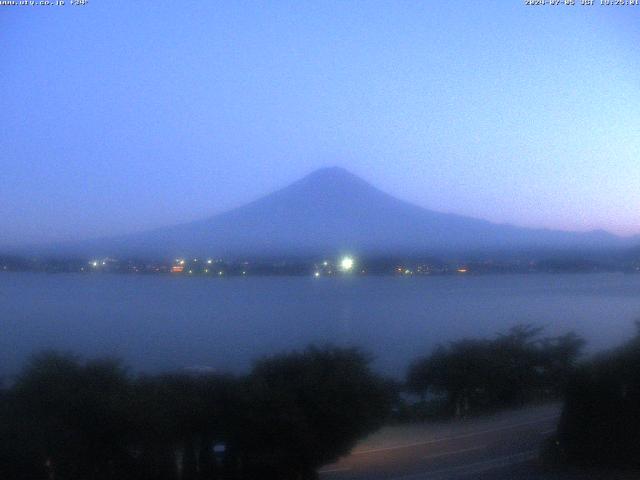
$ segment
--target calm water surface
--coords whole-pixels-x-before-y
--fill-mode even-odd
[[[154,371],[206,365],[221,370],[244,371],[261,355],[304,346],[312,342],[361,346],[375,356],[374,366],[383,373],[400,376],[412,358],[429,351],[435,344],[468,336],[490,336],[517,323],[528,322],[546,326],[549,335],[574,330],[586,337],[593,352],[622,342],[635,331],[633,321],[640,318],[640,275],[606,274],[566,275],[523,275],[450,277],[282,278],[194,278],[162,276],[0,273],[0,375],[13,375],[32,352],[47,348],[68,350],[87,356],[115,355],[123,359],[134,370]]]

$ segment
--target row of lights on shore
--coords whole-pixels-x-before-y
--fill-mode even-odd
[[[186,261],[184,258],[177,258],[175,261],[175,263],[180,265],[184,265]],[[206,262],[206,263],[210,265],[215,261],[212,259],[207,259]],[[194,258],[193,261],[194,262],[198,262],[199,260],[198,258]]]
[[[339,270],[344,273],[348,273],[352,272],[355,266],[355,261],[353,257],[349,256],[345,256],[340,259],[338,264]],[[314,277],[317,278],[321,276],[321,272],[317,270],[314,273]],[[330,262],[324,261],[322,262],[323,267],[328,267]]]
[[[355,259],[351,256],[348,255],[341,258],[338,265],[339,270],[343,273],[350,273],[354,270],[356,263]],[[398,271],[405,275],[413,275],[413,271],[409,269],[403,269],[399,266]],[[456,269],[457,273],[463,274],[468,272],[467,267],[460,267]],[[313,275],[316,278],[323,276],[320,270],[316,270]],[[177,259],[176,262],[181,266],[185,264],[185,259]],[[325,260],[321,264],[325,268],[329,267],[329,262]],[[214,262],[210,259],[208,259],[206,264],[211,264]],[[219,270],[218,275],[221,276],[225,273]],[[204,272],[209,274],[209,269],[205,268]],[[246,271],[241,271],[242,275],[246,275]],[[187,273],[192,274],[193,270],[189,270]],[[198,261],[197,257],[194,262]]]
[[[355,266],[355,259],[351,256],[345,256],[340,259],[338,266],[341,272],[346,273],[352,272]],[[185,259],[179,259],[181,258],[175,260],[174,272],[181,272],[186,262]],[[321,272],[317,270],[314,273],[314,277],[318,278],[321,276]],[[325,260],[322,264],[325,268],[329,266],[329,262]],[[213,263],[213,259],[207,259],[206,262],[209,266]],[[224,276],[224,271],[218,271],[219,276]],[[190,269],[186,272],[189,274],[193,274],[193,270]],[[205,268],[203,273],[209,273],[209,269]],[[243,270],[241,274],[245,276],[247,272]],[[194,258],[193,261],[198,262],[198,258]]]
[[[343,274],[352,273],[355,269],[356,265],[356,261],[353,256],[347,255],[342,257],[337,264],[337,270]],[[323,272],[330,275],[333,273],[329,261],[323,260],[321,268],[314,271],[313,276],[317,278],[323,275]],[[187,261],[183,258],[176,258],[171,271],[175,273],[183,273]],[[88,264],[95,269],[107,265],[109,259],[104,260],[92,260]],[[413,271],[404,267],[396,267],[397,273],[404,275],[414,275]],[[465,266],[461,266],[454,271],[459,274],[465,274],[470,270]],[[210,258],[205,260],[207,265],[213,265],[216,260]],[[226,273],[222,270],[217,271],[218,276],[222,276]],[[206,267],[203,271],[207,274],[210,273],[210,268]],[[185,272],[192,275],[194,270],[190,269]],[[246,269],[241,272],[243,276],[247,274]],[[198,262],[199,258],[194,258],[192,262]],[[244,265],[249,265],[246,261]],[[640,269],[640,267],[635,268]]]

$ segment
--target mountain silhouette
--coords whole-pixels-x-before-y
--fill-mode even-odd
[[[348,251],[379,254],[460,252],[493,250],[536,249],[606,248],[625,245],[625,239],[603,231],[573,232],[516,227],[458,215],[432,211],[398,199],[378,189],[344,169],[337,167],[320,169],[284,188],[243,206],[200,221],[114,238],[83,242],[82,251],[106,255],[130,254],[179,255],[286,255],[332,253]]]

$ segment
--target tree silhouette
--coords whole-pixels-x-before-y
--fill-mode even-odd
[[[639,333],[626,344],[615,350],[600,355],[584,365],[571,377],[558,431],[558,439],[560,451],[570,462],[584,464],[627,465],[640,466],[640,328]]]
[[[254,474],[260,471],[262,476],[267,472],[273,478],[315,478],[315,470],[321,465],[335,460],[349,451],[358,439],[379,427],[387,416],[391,402],[391,395],[387,384],[371,372],[368,359],[356,349],[329,348],[310,348],[304,351],[275,356],[258,362],[249,378],[249,398],[251,414],[243,427],[255,433],[242,445]]]
[[[519,325],[491,340],[465,339],[451,343],[447,346],[439,346],[429,355],[414,362],[408,370],[406,384],[409,390],[425,397],[428,393],[445,396],[449,405],[449,413],[459,416],[472,411],[522,404],[537,398],[557,398],[562,392],[568,377],[575,367],[575,362],[584,344],[583,340],[573,333],[553,338],[540,338],[542,329],[528,325]]]
[[[391,399],[387,383],[370,371],[367,357],[356,350],[327,347],[271,357],[257,362],[251,374],[239,378],[222,375],[200,375],[177,373],[132,378],[118,362],[110,359],[84,362],[71,355],[47,351],[34,357],[11,388],[0,391],[0,478],[75,480],[135,480],[298,479],[314,478],[317,467],[346,453],[360,437],[378,427],[386,417]],[[224,454],[214,452],[214,445],[224,446]]]
[[[13,390],[12,413],[23,419],[31,436],[30,442],[37,455],[37,464],[45,465],[49,473],[56,478],[69,479],[92,479],[111,478],[119,472],[127,472],[129,456],[126,450],[128,429],[126,406],[129,392],[126,373],[116,361],[106,360],[89,362],[82,366],[73,356],[48,352],[34,357],[18,380]]]

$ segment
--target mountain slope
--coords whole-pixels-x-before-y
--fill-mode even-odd
[[[237,209],[204,220],[127,236],[84,243],[82,250],[105,255],[152,253],[156,255],[240,255],[311,254],[324,252],[351,251],[375,253],[442,252],[495,249],[566,248],[603,248],[625,245],[624,239],[602,231],[581,233],[522,228],[428,210],[397,199],[381,191],[341,168],[325,168],[316,171],[291,185]]]

